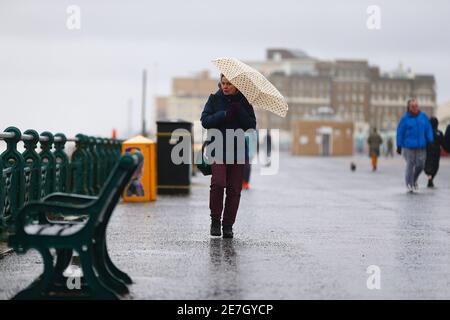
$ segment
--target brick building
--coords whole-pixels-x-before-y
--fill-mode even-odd
[[[193,124],[194,138],[197,142],[201,140],[202,129],[200,121],[201,113],[210,94],[215,92],[217,89],[218,79],[210,78],[209,73],[206,70],[192,77],[177,77],[172,80],[172,92],[170,96],[156,98],[156,106],[157,120],[166,119],[180,119],[194,123]]]
[[[266,61],[252,62],[246,62],[263,73],[277,87],[287,100],[289,107],[287,118],[283,119],[263,111],[258,111],[259,127],[264,128],[279,128],[283,130],[291,131],[292,123],[305,117],[316,116],[319,107],[331,107],[334,111],[337,118],[343,121],[350,121],[359,126],[366,124],[371,127],[376,126],[381,130],[390,131],[395,129],[400,118],[405,111],[407,100],[413,97],[417,99],[421,109],[429,115],[434,115],[436,106],[436,97],[435,80],[433,75],[414,75],[410,70],[406,70],[400,65],[398,69],[390,73],[381,73],[378,67],[369,65],[367,60],[347,60],[321,61],[311,57],[300,51],[291,51],[284,49],[268,49]]]

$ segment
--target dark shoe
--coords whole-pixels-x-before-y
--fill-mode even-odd
[[[223,234],[223,238],[233,238],[233,236],[232,225],[224,225],[222,228]]]
[[[211,227],[210,232],[211,236],[221,236],[221,222],[220,220],[212,219],[211,222]]]
[[[427,187],[430,188],[434,188],[434,184],[432,180],[428,180],[428,184]]]

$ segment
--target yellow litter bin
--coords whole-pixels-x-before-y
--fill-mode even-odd
[[[133,153],[138,151],[142,153],[144,157],[144,161],[141,169],[140,169],[124,192],[123,199],[126,202],[139,202],[152,201],[156,200],[157,189],[156,180],[157,182],[156,172],[157,174],[156,165],[156,143],[153,141],[142,136],[137,136],[122,143],[122,154],[129,153]]]

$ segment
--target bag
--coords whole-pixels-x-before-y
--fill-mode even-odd
[[[205,141],[202,145],[202,147],[201,152],[199,156],[201,157],[200,161],[196,161],[198,170],[204,175],[207,176],[212,174],[211,166],[206,158],[204,154],[204,150],[206,146],[211,142],[209,141]],[[214,113],[215,111],[215,96],[216,95],[212,94],[210,96],[212,105],[212,109]]]
[[[201,157],[201,161],[196,161],[198,170],[204,175],[207,176],[212,174],[211,166],[208,161],[204,154],[204,150],[205,148],[209,143],[209,141],[205,141],[202,146],[201,154],[198,155]]]

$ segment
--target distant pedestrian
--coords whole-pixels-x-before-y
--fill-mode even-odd
[[[362,154],[363,154],[364,150],[364,142],[365,140],[361,129],[360,128],[358,135],[357,133],[356,142],[356,149],[357,153]]]
[[[377,128],[373,128],[372,132],[369,136],[367,142],[369,146],[369,157],[371,158],[372,166],[372,170],[376,172],[377,168],[378,158],[380,154],[380,147],[383,142],[383,141],[381,137],[377,132]]]
[[[433,183],[434,178],[438,172],[441,152],[441,146],[443,142],[444,137],[442,132],[438,128],[439,123],[437,117],[431,117],[430,121],[433,131],[434,141],[427,146],[427,153],[425,165],[425,170],[424,170],[428,177],[428,183],[427,187],[432,188],[434,187],[434,181]]]
[[[263,142],[263,145],[265,149],[265,153],[266,161],[265,166],[270,166],[271,162],[271,156],[272,142],[271,131],[269,128],[267,131],[266,137],[265,135]]]
[[[387,140],[387,146],[386,157],[391,157],[391,159],[394,155],[393,148],[394,147],[393,144],[393,139],[390,135]]]
[[[407,101],[407,111],[402,117],[397,128],[397,153],[401,154],[402,152],[407,164],[405,175],[405,179],[407,190],[410,194],[418,189],[417,180],[425,165],[427,145],[434,141],[432,128],[429,120],[425,113],[421,112],[415,98]]]
[[[446,152],[450,153],[450,125],[449,123],[446,129],[444,137],[442,146]]]
[[[242,189],[246,190],[250,189],[251,164],[253,158],[257,152],[257,148],[258,148],[257,144],[258,139],[256,130],[254,131],[248,130],[245,134],[245,142],[248,147],[248,155],[249,161],[246,162],[244,166],[244,176],[242,184]]]
[[[215,160],[211,165],[212,177],[211,179],[209,205],[210,209],[211,225],[210,234],[213,236],[221,236],[221,226],[224,238],[233,238],[233,225],[235,221],[240,202],[244,169],[244,164],[237,160],[244,158],[237,145],[236,140],[227,140],[226,130],[236,130],[239,134],[239,129],[245,130],[252,129],[256,129],[256,120],[254,110],[252,106],[241,92],[222,74],[220,77],[219,89],[215,94],[210,96],[201,115],[201,120],[202,126],[206,129],[219,129],[223,138],[223,149],[222,160],[218,156],[212,155]],[[227,159],[227,151],[228,147],[234,147],[234,159]],[[248,149],[246,145],[245,150],[245,162],[248,162]],[[226,189],[226,197],[224,202],[224,192]],[[223,220],[221,221],[223,212]]]

